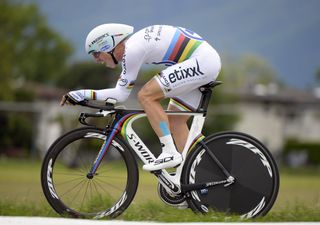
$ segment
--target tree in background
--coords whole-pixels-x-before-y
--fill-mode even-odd
[[[1,81],[0,84],[0,100],[14,100],[15,96],[14,92],[17,86],[23,86],[24,81],[33,81],[47,83],[52,83],[59,75],[65,71],[69,57],[72,52],[71,45],[58,34],[49,27],[45,18],[40,14],[36,5],[30,5],[18,3],[6,0],[0,1],[0,25],[1,23],[0,36],[0,66]]]
[[[224,79],[227,87],[231,89],[241,88],[248,89],[257,84],[261,84],[266,85],[273,83],[280,84],[276,73],[266,60],[256,55],[249,54],[242,56],[235,59],[226,59],[223,66],[225,74]]]
[[[40,14],[36,5],[29,5],[7,0],[0,0],[0,7],[0,73],[1,80],[0,85],[0,101],[31,101],[33,98],[32,90],[26,90],[25,85],[28,81],[50,84],[55,82],[60,75],[66,70],[68,60],[72,52],[71,45],[58,34],[49,27],[45,18]],[[2,152],[9,155],[26,155],[31,146],[32,140],[32,122],[33,116],[29,113],[8,113],[0,112],[0,121],[1,125],[0,138],[0,156]]]

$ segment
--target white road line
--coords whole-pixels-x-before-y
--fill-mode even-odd
[[[108,225],[141,225],[139,224],[146,225],[184,225],[205,225],[224,224],[220,222],[211,222],[213,223],[206,222],[174,223],[150,222],[143,222],[139,221],[135,222],[129,221],[111,220],[105,221],[107,220],[95,220],[73,219],[57,218],[35,217],[18,217],[0,216],[0,224],[3,225],[103,225],[101,224]],[[305,225],[320,225],[320,222],[278,222],[274,223],[268,222],[258,223],[250,222],[247,224],[254,225],[290,225],[294,224]],[[241,225],[245,224],[244,222],[236,223],[232,222],[232,225]]]

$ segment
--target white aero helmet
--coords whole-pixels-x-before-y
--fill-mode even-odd
[[[110,52],[123,40],[131,34],[133,33],[134,28],[131,26],[123,24],[109,23],[107,24],[103,24],[98,26],[91,30],[87,36],[85,46],[86,52],[89,54],[93,52]]]

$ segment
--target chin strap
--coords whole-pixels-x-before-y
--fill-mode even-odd
[[[110,54],[112,58],[114,63],[117,64],[118,64],[118,62],[113,53],[113,51],[109,52],[109,54]]]

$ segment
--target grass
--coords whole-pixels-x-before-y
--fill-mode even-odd
[[[41,216],[60,217],[51,208],[46,201],[41,189],[40,178],[40,173],[41,163],[38,161],[14,160],[0,159],[0,215]],[[281,182],[279,194],[276,202],[274,206],[267,216],[257,219],[257,221],[320,221],[320,170],[283,170],[281,172]],[[130,206],[118,219],[139,221],[144,220],[175,222],[208,221],[239,221],[238,217],[226,216],[216,213],[212,213],[205,215],[195,214],[190,210],[180,210],[166,205],[158,198],[157,191],[157,182],[152,175],[144,171],[140,171],[140,181],[137,194],[133,202]]]

